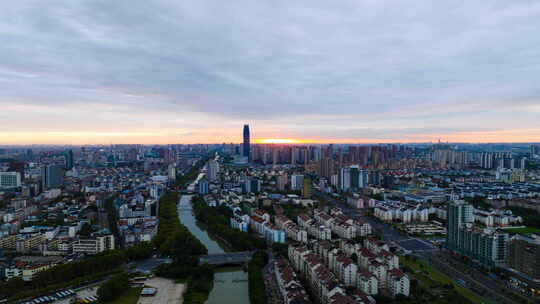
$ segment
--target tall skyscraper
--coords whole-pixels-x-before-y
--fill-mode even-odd
[[[368,181],[369,176],[367,170],[360,170],[359,166],[353,165],[354,166],[345,167],[341,169],[339,178],[340,182],[340,187],[342,191],[357,191],[361,188],[367,187],[369,180]]]
[[[176,179],[176,165],[172,163],[168,165],[168,177],[170,181],[175,181]]]
[[[209,160],[207,166],[207,175],[210,181],[214,181],[217,179],[219,170],[219,164],[218,162],[214,160]]]
[[[286,173],[283,174],[277,177],[277,189],[280,191],[285,191],[286,186],[288,179],[288,177]]]
[[[49,165],[41,167],[41,180],[43,189],[57,188],[62,186],[64,181],[64,168],[59,165]]]
[[[251,160],[250,145],[250,134],[249,125],[245,124],[243,130],[243,156],[248,158],[248,160]]]
[[[457,201],[448,205],[447,216],[447,221],[448,225],[447,230],[447,245],[451,248],[458,248],[460,241],[460,228],[462,228],[466,225],[471,225],[474,223],[473,206],[462,201]]]
[[[302,189],[304,185],[304,176],[302,175],[292,175],[291,178],[291,190],[297,191],[298,190],[302,190]]]
[[[499,266],[504,264],[506,255],[506,245],[509,235],[496,229],[486,229],[474,225],[473,206],[462,201],[456,201],[448,205],[447,220],[447,240],[446,244],[448,249],[476,260],[485,265],[490,266]]]
[[[65,169],[67,170],[71,170],[74,166],[74,162],[73,151],[71,150],[66,150],[64,154],[65,160]]]

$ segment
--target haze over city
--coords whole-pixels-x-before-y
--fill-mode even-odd
[[[439,140],[454,142],[540,142],[538,79],[540,75],[540,2],[536,1],[270,1],[165,1],[153,0],[128,3],[105,1],[54,1],[44,5],[36,1],[16,1],[3,6],[0,15],[0,114],[3,123],[0,144],[212,143],[241,141],[237,126],[248,123],[252,126],[254,142],[280,141],[321,143],[432,142]]]

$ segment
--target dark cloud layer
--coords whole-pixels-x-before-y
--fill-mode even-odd
[[[201,134],[191,139],[209,141],[205,136],[217,133],[230,140],[239,139],[238,126],[246,120],[257,126],[261,137],[275,135],[284,137],[423,140],[467,131],[520,130],[539,140],[540,90],[537,83],[540,78],[540,1],[402,1],[348,0],[335,2],[323,1],[168,1],[162,0],[128,1],[57,1],[20,1],[3,4],[0,14],[0,114],[7,127],[0,135],[0,142],[9,142],[16,132],[80,132],[97,137],[112,133],[132,134],[136,138],[150,134]]]

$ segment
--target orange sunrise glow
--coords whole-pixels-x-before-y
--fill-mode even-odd
[[[275,138],[269,138],[267,139],[255,139],[255,143],[264,144],[297,144],[302,142],[303,141],[293,139]]]

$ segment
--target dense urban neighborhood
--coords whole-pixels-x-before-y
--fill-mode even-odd
[[[303,303],[337,304],[350,303],[537,303],[540,290],[540,154],[538,145],[481,145],[440,143],[420,145],[322,145],[249,144],[249,128],[246,124],[243,144],[146,146],[127,145],[65,147],[7,147],[0,149],[0,276],[0,297],[7,303],[117,303],[118,299],[127,299],[128,303],[168,303],[159,301],[182,301],[186,303],[217,303],[226,296],[236,303],[298,304]],[[224,290],[234,291],[225,296]]]

